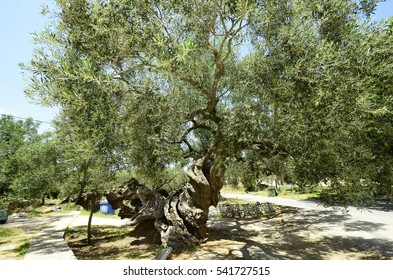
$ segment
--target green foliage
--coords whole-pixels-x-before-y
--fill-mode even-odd
[[[353,1],[293,1],[289,2],[283,1],[278,5],[266,4],[266,11],[253,24],[253,37],[255,49],[246,65],[247,75],[253,77],[252,90],[254,100],[264,100],[272,118],[271,133],[265,136],[270,137],[276,144],[285,146],[290,155],[282,162],[290,171],[291,179],[301,185],[314,185],[323,180],[329,179],[336,183],[324,190],[321,197],[327,201],[347,204],[351,202],[359,204],[374,196],[374,189],[382,187],[381,179],[388,185],[392,184],[391,178],[389,148],[381,153],[375,145],[380,140],[378,147],[389,147],[383,142],[390,138],[391,124],[384,123],[391,111],[391,71],[387,70],[388,65],[392,65],[390,50],[386,44],[391,40],[391,27],[387,22],[372,23],[361,17],[362,12],[368,16],[376,1],[364,1],[360,7]],[[372,182],[367,188],[360,183],[365,181]]]
[[[15,120],[10,116],[2,115],[0,119],[0,156],[1,160],[0,171],[0,195],[8,192],[13,181],[17,175],[19,167],[16,158],[18,150],[28,143],[32,143],[36,141],[38,136],[37,129],[37,125],[30,118],[24,121],[18,120],[20,121]]]
[[[69,183],[76,189],[66,188],[69,194],[80,191],[101,194],[120,173],[133,174],[155,188],[173,177],[180,182],[184,179],[181,169],[197,158],[214,156],[222,169],[221,175],[227,166],[234,172],[226,177],[234,184],[240,178],[247,189],[253,190],[261,176],[270,175],[306,186],[328,179],[336,183],[328,191],[347,196],[348,200],[361,201],[374,193],[374,188],[390,191],[392,183],[392,97],[392,20],[376,23],[368,21],[377,1],[332,0],[326,1],[307,0],[225,1],[163,1],[123,0],[109,1],[57,0],[58,12],[53,13],[53,24],[35,36],[38,47],[30,63],[21,67],[32,74],[26,94],[44,104],[59,105],[62,109],[57,124],[57,136],[64,148],[62,163],[67,166]],[[372,188],[363,188],[363,181],[371,182]]]
[[[37,130],[38,125],[30,119],[23,121],[15,120],[11,117],[7,116],[3,116],[0,120],[0,152],[2,160],[0,168],[0,194],[12,197],[17,200],[41,198],[47,194],[58,192],[58,182],[63,173],[60,162],[60,151],[57,144],[53,139],[50,133],[39,134]]]
[[[59,182],[64,172],[60,161],[61,157],[60,151],[56,142],[47,135],[43,135],[39,142],[27,143],[18,150],[15,155],[15,161],[18,167],[18,173],[11,186],[12,194],[19,199],[29,199],[40,198],[51,193],[58,193]]]
[[[328,188],[322,190],[319,196],[320,199],[325,202],[326,205],[339,205],[346,206],[355,205],[359,207],[364,207],[368,206],[374,202],[375,198],[376,184],[373,182],[348,182],[350,183],[342,182],[336,182]]]

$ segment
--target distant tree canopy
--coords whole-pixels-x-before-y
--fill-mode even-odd
[[[56,169],[58,156],[57,149],[54,145],[49,133],[41,134],[38,133],[38,124],[31,119],[21,120],[17,120],[10,116],[2,116],[0,119],[0,156],[1,160],[0,179],[0,195],[6,195],[13,198],[22,199],[42,198],[51,192],[57,192],[55,177],[60,173]]]
[[[344,203],[361,202],[373,196],[376,189],[390,191],[393,178],[392,161],[393,145],[392,112],[393,19],[376,23],[369,20],[378,1],[305,0],[256,0],[174,1],[116,0],[110,1],[90,0],[57,0],[57,9],[51,14],[52,25],[34,36],[37,48],[31,62],[22,66],[31,76],[26,95],[46,105],[59,105],[61,109],[57,129],[60,139],[89,152],[88,161],[97,163],[110,173],[122,169],[133,169],[159,183],[169,166],[182,168],[202,158],[204,167],[211,161],[209,203],[214,204],[224,181],[226,166],[239,164],[244,168],[260,173],[269,172],[303,185],[315,184],[323,180],[330,180],[334,200]]]

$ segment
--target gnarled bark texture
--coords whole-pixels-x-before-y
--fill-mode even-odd
[[[222,179],[224,171],[219,161],[211,159],[201,158],[192,165],[188,171],[189,182],[183,187],[169,195],[164,190],[148,190],[140,184],[134,179],[131,180],[119,187],[112,189],[107,195],[108,202],[115,208],[120,208],[119,216],[131,219],[131,223],[135,225],[143,221],[154,220],[154,224],[159,233],[162,244],[166,247],[171,247],[176,251],[187,249],[200,243],[207,236],[207,223],[209,208],[212,205],[216,206],[219,200],[219,194],[222,187]]]

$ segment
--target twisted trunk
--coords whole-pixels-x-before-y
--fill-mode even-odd
[[[169,195],[165,194],[162,190],[155,191],[146,189],[134,179],[126,183],[121,190],[117,190],[113,189],[107,196],[109,203],[115,208],[121,208],[119,215],[124,218],[129,217],[133,225],[149,220],[155,220],[154,224],[160,235],[160,240],[165,247],[172,247],[174,251],[179,251],[184,250],[199,244],[207,236],[207,227],[206,223],[208,218],[209,208],[212,205],[216,206],[219,200],[219,196],[223,181],[224,169],[220,161],[215,159],[208,159],[204,157],[198,160],[192,165],[188,171],[189,182],[182,188]]]

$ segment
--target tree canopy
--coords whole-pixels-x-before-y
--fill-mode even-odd
[[[59,178],[63,173],[59,168],[60,151],[49,133],[38,134],[38,128],[39,124],[35,122],[30,118],[25,120],[17,120],[11,116],[4,115],[0,119],[0,148],[1,160],[0,183],[0,195],[9,196],[15,199],[29,199],[42,198],[52,192],[56,193],[59,192],[56,178]]]
[[[205,212],[208,206],[217,204],[228,166],[239,164],[251,174],[272,173],[302,185],[316,184],[322,180],[329,180],[330,184],[326,198],[343,203],[363,202],[373,196],[376,190],[391,191],[392,179],[392,54],[392,19],[374,23],[370,18],[378,1],[299,0],[240,0],[188,1],[166,0],[155,1],[137,0],[57,0],[57,9],[51,13],[52,24],[34,36],[37,48],[31,62],[21,67],[31,74],[27,95],[43,104],[61,106],[57,132],[75,147],[84,146],[90,158],[109,172],[126,169],[160,180],[168,167],[184,167],[196,164],[188,174],[195,189],[187,194],[199,193],[206,203],[194,203]]]

